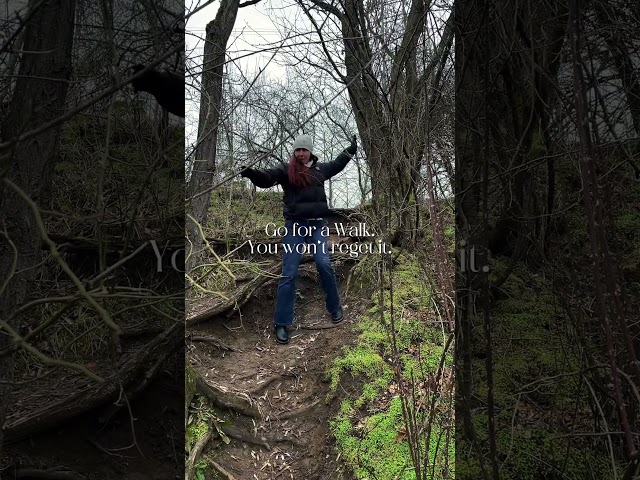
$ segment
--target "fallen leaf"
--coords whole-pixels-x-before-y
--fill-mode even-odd
[[[394,443],[398,443],[402,441],[406,436],[406,429],[404,428],[402,428],[397,431],[397,434],[394,440]]]

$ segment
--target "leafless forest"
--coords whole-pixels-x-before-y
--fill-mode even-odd
[[[139,479],[493,479],[640,479],[639,435],[640,186],[640,8],[620,0],[547,2],[383,0],[224,0],[186,4],[170,1],[5,0],[0,7],[0,425],[0,478]],[[296,292],[296,320],[289,346],[274,343],[272,318],[281,266],[277,248],[282,236],[268,233],[283,224],[281,188],[259,189],[238,175],[243,167],[264,169],[288,162],[294,136],[309,133],[320,161],[332,161],[356,135],[358,151],[343,172],[325,184],[331,215],[329,242],[347,320],[338,326],[327,319],[312,258],[303,256]],[[369,243],[388,246],[382,253],[357,249]]]
[[[183,88],[183,5],[173,2],[8,1],[2,3],[0,38],[0,366],[1,478],[140,478],[174,478],[182,469],[182,388],[173,386],[183,377],[183,282],[180,256],[171,254],[182,248],[183,214],[183,122],[159,107],[153,95],[135,88],[149,69],[179,71],[179,96]],[[140,63],[146,70],[131,69]]]
[[[637,477],[638,378],[638,201],[640,171],[638,167],[639,99],[638,6],[619,2],[571,2],[456,2],[456,220],[458,238],[474,249],[475,268],[460,269],[457,278],[456,463],[458,478],[633,478]]]

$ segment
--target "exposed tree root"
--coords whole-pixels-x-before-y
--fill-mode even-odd
[[[320,403],[320,399],[316,399],[315,401],[310,404],[284,413],[276,416],[277,418],[282,420],[292,418],[300,415],[310,410]]]
[[[249,394],[254,395],[258,395],[267,387],[274,382],[281,379],[285,376],[293,376],[290,374],[277,374],[279,375],[274,375],[266,379],[260,384],[253,389],[248,391]]]
[[[215,385],[211,384],[204,380],[199,373],[196,379],[196,392],[208,398],[213,404],[219,408],[228,409],[252,418],[261,418],[261,414],[256,408],[252,406],[249,400],[227,391]]]
[[[303,442],[292,436],[279,435],[275,436],[269,437],[269,442],[274,443],[290,443],[298,447],[307,447],[308,445]]]
[[[268,443],[268,439],[264,437],[258,438],[244,431],[237,427],[233,426],[222,426],[221,429],[225,435],[234,439],[242,441],[242,442],[266,448],[267,450],[271,450],[270,444]]]
[[[226,426],[221,428],[222,432],[229,437],[236,439],[244,443],[250,444],[265,448],[270,451],[273,450],[271,446],[275,443],[291,443],[297,446],[305,446],[302,442],[292,436],[285,436],[281,435],[275,436],[262,436],[259,438],[234,426]]]

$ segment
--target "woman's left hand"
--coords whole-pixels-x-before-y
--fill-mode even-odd
[[[357,138],[354,134],[351,140],[351,144],[346,150],[349,154],[353,155],[356,153],[357,149]]]

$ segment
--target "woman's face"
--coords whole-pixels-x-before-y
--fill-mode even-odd
[[[311,154],[311,152],[307,150],[302,148],[299,148],[294,151],[294,155],[298,162],[305,164],[305,163],[309,162]]]

